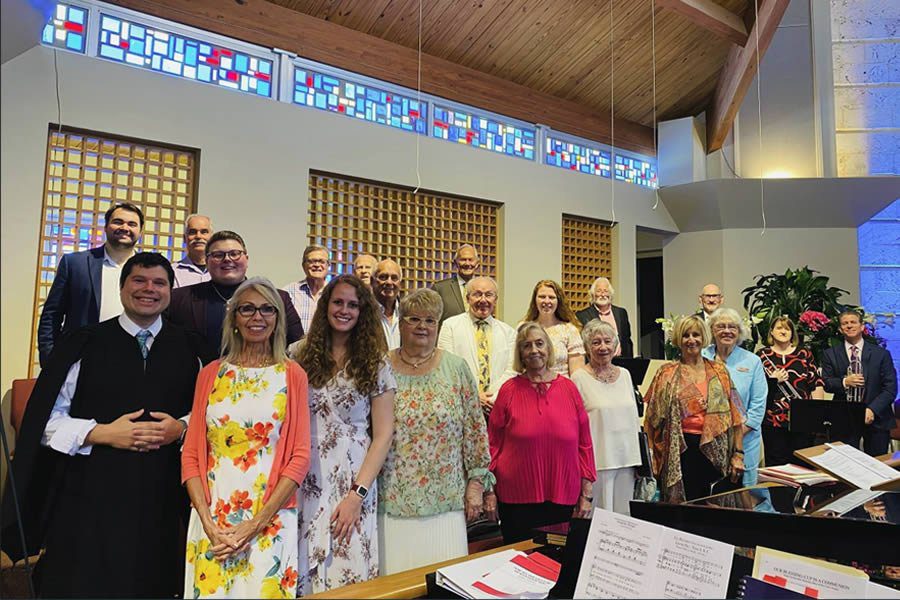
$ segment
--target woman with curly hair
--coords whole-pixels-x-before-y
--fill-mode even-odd
[[[387,349],[378,314],[377,305],[370,289],[357,276],[343,275],[333,279],[324,289],[308,333],[295,358],[306,371],[309,379],[311,458],[309,472],[299,491],[299,559],[301,564],[297,593],[307,595],[374,578],[378,575],[377,504],[376,479],[390,447],[393,435],[393,406],[396,384],[390,363],[386,358]]]
[[[554,280],[539,280],[534,288],[528,310],[520,323],[535,322],[539,323],[547,333],[553,345],[555,360],[548,367],[554,372],[569,377],[578,369],[585,366],[585,349],[579,332],[580,322],[571,308],[561,287]]]

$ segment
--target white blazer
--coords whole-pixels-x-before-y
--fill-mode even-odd
[[[442,324],[437,346],[441,349],[457,355],[466,361],[477,383],[479,370],[475,335],[475,327],[471,315],[467,312],[449,318]],[[489,316],[488,321],[491,325],[491,354],[490,358],[491,378],[489,393],[495,395],[504,382],[516,375],[513,366],[515,348],[516,330],[507,324]]]

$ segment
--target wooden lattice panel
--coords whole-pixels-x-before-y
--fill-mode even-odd
[[[405,290],[411,290],[427,286],[454,273],[453,260],[457,247],[468,242],[480,253],[482,274],[496,277],[498,246],[498,204],[443,195],[421,190],[414,195],[411,190],[378,183],[321,173],[311,172],[309,178],[308,235],[309,243],[325,246],[331,250],[332,274],[352,273],[353,262],[359,254],[371,254],[378,259],[391,258],[397,261],[403,270]]]
[[[167,148],[154,144],[117,139],[103,135],[53,127],[49,132],[33,317],[32,347],[30,361],[32,376],[38,372],[37,325],[42,308],[56,273],[58,262],[64,254],[90,249],[104,243],[104,213],[115,202],[130,202],[140,207],[145,215],[143,234],[138,244],[138,250],[161,252],[174,261],[182,259],[184,220],[196,207],[196,152],[188,149]]]
[[[589,291],[592,283],[598,276],[612,277],[612,242],[611,238],[612,226],[607,222],[569,215],[562,215],[562,285],[572,307],[579,308],[590,303]]]

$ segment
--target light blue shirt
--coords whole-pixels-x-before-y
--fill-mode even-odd
[[[768,387],[762,363],[758,356],[740,347],[736,347],[729,356],[725,363],[735,389],[739,395],[745,418],[745,424],[750,430],[743,435],[744,462],[745,470],[743,481],[744,486],[757,484],[758,469],[761,452],[761,436],[760,429],[765,413]],[[715,345],[711,345],[703,349],[702,356],[710,360],[715,360],[716,356]]]

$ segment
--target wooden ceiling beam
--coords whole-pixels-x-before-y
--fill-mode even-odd
[[[707,152],[711,153],[721,148],[725,140],[757,71],[757,62],[761,63],[764,55],[772,40],[780,22],[791,0],[766,0],[760,3],[758,16],[749,33],[750,42],[744,47],[733,47],[730,51],[720,75],[712,101],[707,112]],[[757,61],[757,35],[759,56]]]
[[[417,83],[417,51],[376,37],[261,0],[106,0],[112,4],[265,47],[286,50],[308,59],[413,89]],[[437,96],[528,122],[544,124],[558,131],[608,144],[612,144],[609,114],[598,114],[589,107],[423,53],[421,61],[422,91]],[[615,146],[653,156],[653,128],[622,119],[615,119]]]
[[[656,7],[667,9],[683,16],[699,26],[742,47],[746,45],[748,38],[747,27],[739,16],[710,0],[656,0]]]

